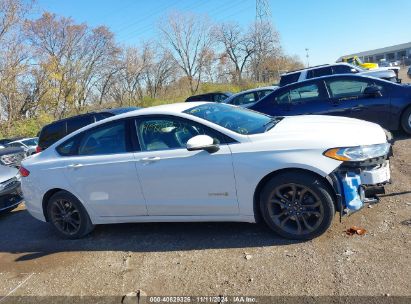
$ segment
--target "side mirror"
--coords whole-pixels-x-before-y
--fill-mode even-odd
[[[369,86],[365,88],[363,94],[367,96],[374,97],[382,97],[382,94],[380,89],[376,86]]]
[[[213,138],[207,135],[197,135],[188,140],[187,144],[186,146],[188,151],[193,151],[204,150],[210,153],[213,153],[218,151],[219,149],[219,145],[215,143]]]

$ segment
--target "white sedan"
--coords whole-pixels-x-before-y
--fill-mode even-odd
[[[232,221],[243,222],[256,222],[262,219],[277,233],[287,238],[308,239],[319,236],[329,228],[336,211],[346,214],[360,209],[373,193],[366,188],[389,181],[389,167],[387,157],[390,147],[382,128],[373,123],[341,117],[315,116],[272,117],[230,105],[210,103],[181,103],[142,109],[106,119],[85,127],[63,138],[44,151],[25,160],[20,171],[27,210],[37,219],[51,223],[60,235],[67,238],[79,238],[89,233],[96,224],[135,222]]]

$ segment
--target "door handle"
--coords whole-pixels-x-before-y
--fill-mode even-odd
[[[160,157],[147,157],[140,159],[140,161],[147,162],[152,162],[159,161],[160,159]]]
[[[78,163],[74,164],[71,164],[66,167],[74,169],[78,168],[83,167],[83,165]]]

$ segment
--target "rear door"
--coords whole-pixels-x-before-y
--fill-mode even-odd
[[[100,217],[108,218],[119,217],[130,217],[147,215],[147,211],[136,169],[128,119],[106,123],[81,133],[60,146],[56,149],[62,156],[66,156],[64,172],[73,191],[78,197]]]
[[[390,117],[390,100],[388,91],[381,82],[370,78],[369,79],[362,77],[349,76],[343,77],[333,78],[325,81],[327,89],[329,93],[331,102],[336,111],[335,110],[336,115],[344,116],[361,119],[377,123],[387,128],[389,127]],[[381,93],[381,95],[367,95],[364,92],[367,87],[377,87]]]
[[[275,101],[275,106],[280,108],[285,115],[319,114],[329,114],[331,110],[322,82],[311,81],[293,85],[286,90],[276,96]]]

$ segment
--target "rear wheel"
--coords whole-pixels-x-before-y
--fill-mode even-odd
[[[270,228],[285,238],[305,240],[314,238],[324,233],[331,225],[335,212],[335,208],[332,191],[328,185],[317,176],[302,172],[291,172],[279,174],[272,178],[264,187],[261,194],[260,206],[263,217]]]
[[[409,109],[406,109],[402,116],[401,120],[401,124],[403,129],[406,133],[411,134],[411,107],[407,108]]]
[[[69,239],[75,239],[80,238],[91,232],[94,227],[85,209],[77,198],[68,192],[60,191],[52,196],[49,201],[47,207],[47,212],[49,221],[61,237]]]

